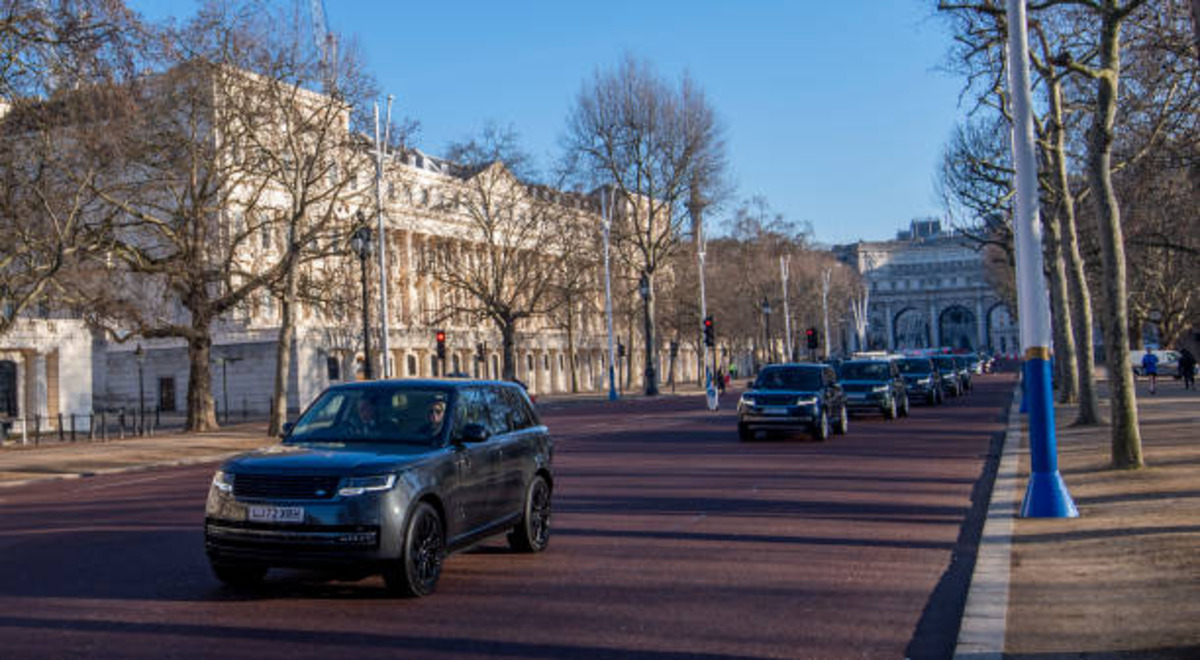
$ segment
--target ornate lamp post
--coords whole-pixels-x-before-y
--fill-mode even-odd
[[[371,230],[363,223],[351,236],[351,247],[360,260],[361,270],[364,361],[364,379],[369,380],[373,379],[372,365],[370,348],[369,331],[370,326],[367,273],[367,260],[371,247]],[[360,211],[359,216],[360,223],[363,219]]]

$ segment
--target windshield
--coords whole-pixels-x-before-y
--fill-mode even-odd
[[[844,363],[840,369],[840,375],[843,380],[885,380],[889,379],[890,375],[889,365],[885,363]]]
[[[946,356],[933,357],[933,359],[940,371],[948,371],[956,369],[953,358]]]
[[[288,443],[323,442],[370,442],[412,444],[439,446],[449,399],[449,391],[434,388],[370,387],[366,388],[339,388],[325,392],[297,423],[288,438]]]
[[[820,390],[822,385],[821,372],[817,369],[775,368],[771,368],[763,371],[759,376],[755,384],[755,389],[764,390],[796,390],[811,391]]]
[[[926,374],[932,372],[932,365],[929,359],[906,359],[898,362],[898,367],[901,373],[906,374]]]

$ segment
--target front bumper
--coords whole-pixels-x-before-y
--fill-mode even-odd
[[[400,556],[400,538],[406,506],[402,496],[395,491],[319,501],[240,501],[231,494],[219,492],[215,488],[210,491],[205,523],[205,552],[213,563],[234,562],[286,567],[331,567],[368,566],[393,560]],[[262,504],[303,508],[303,521],[288,523],[257,522],[249,519],[249,507]]]
[[[855,411],[881,411],[887,407],[888,399],[888,394],[885,392],[878,393],[872,392],[864,393],[847,393],[846,398],[846,405],[848,410]]]
[[[750,428],[771,428],[808,427],[816,423],[819,418],[819,405],[810,404],[801,406],[754,406],[742,405],[739,410],[739,422],[742,426]]]

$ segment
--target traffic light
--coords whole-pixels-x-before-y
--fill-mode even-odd
[[[445,343],[446,339],[446,333],[440,330],[436,332],[436,348],[438,359],[445,359],[446,347]]]
[[[713,315],[709,315],[704,318],[703,324],[704,340],[704,345],[708,347],[714,347],[715,343],[713,319]]]
[[[624,358],[626,354],[626,350],[623,343],[618,343],[618,349],[617,354],[619,358]]]
[[[811,349],[815,349],[819,347],[819,336],[816,328],[808,328],[806,331],[807,348]]]

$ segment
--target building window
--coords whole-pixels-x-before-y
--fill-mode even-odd
[[[340,372],[340,364],[336,356],[329,356],[326,361],[327,371],[329,381],[337,381],[341,379]]]
[[[415,356],[409,355],[407,358],[407,370],[408,376],[413,377],[417,376],[417,361]]]

